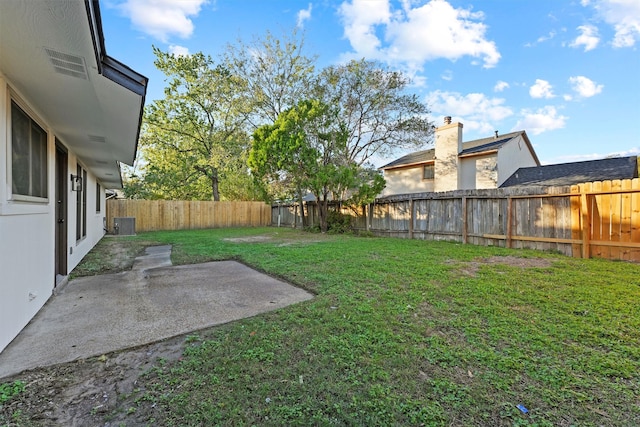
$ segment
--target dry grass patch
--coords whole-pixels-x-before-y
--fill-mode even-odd
[[[513,256],[493,256],[489,257],[481,258],[470,262],[459,263],[460,267],[459,272],[464,276],[475,277],[482,266],[489,265],[503,265],[522,268],[547,268],[551,266],[553,262],[549,259],[543,258],[524,258]]]

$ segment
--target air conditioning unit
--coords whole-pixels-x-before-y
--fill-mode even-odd
[[[135,235],[135,217],[115,217],[114,220],[114,234],[119,235]]]

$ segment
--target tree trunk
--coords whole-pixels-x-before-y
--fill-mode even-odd
[[[321,200],[318,196],[317,199],[318,211],[319,215],[320,229],[322,233],[326,233],[328,230],[328,200],[326,196]]]
[[[213,201],[220,201],[219,190],[218,185],[219,187],[219,182],[217,169],[216,168],[212,166],[211,169],[211,177],[212,191],[212,195]]]
[[[212,199],[214,201],[220,201],[219,191],[218,186],[219,185],[218,172],[215,167],[211,166],[210,171],[206,168],[202,166],[198,165],[194,166],[196,170],[202,173],[211,181]]]
[[[304,211],[304,203],[303,198],[302,191],[300,187],[298,187],[298,200],[299,202],[301,215],[302,225],[303,228],[307,226],[308,225],[306,219],[306,217]]]

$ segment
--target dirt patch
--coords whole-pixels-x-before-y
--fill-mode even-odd
[[[495,256],[487,258],[481,258],[471,262],[461,263],[459,271],[462,275],[466,276],[475,277],[480,267],[484,265],[499,264],[522,268],[546,268],[552,266],[552,261],[544,258],[524,258],[512,256]]]
[[[146,247],[156,245],[156,242],[132,240],[124,236],[115,236],[107,235],[84,257],[82,261],[73,271],[69,279],[100,274],[110,274],[130,270],[132,267],[136,257],[143,254]]]
[[[24,391],[12,399],[0,405],[0,425],[43,426],[59,425],[63,426],[116,425],[139,426],[148,425],[149,421],[155,417],[155,406],[153,402],[137,402],[140,392],[138,385],[138,378],[155,365],[179,359],[182,355],[185,340],[184,336],[133,349],[84,360],[43,368],[26,371],[18,375],[0,380],[1,383],[19,380],[25,384]]]
[[[252,243],[273,242],[277,247],[281,247],[297,245],[306,245],[318,243],[325,241],[330,238],[326,235],[320,234],[301,233],[297,236],[288,234],[287,237],[278,237],[278,232],[273,235],[261,235],[233,238],[225,238],[224,241],[235,243]]]
[[[258,243],[272,240],[272,236],[257,235],[259,236],[253,236],[234,238],[228,238],[222,239],[225,241],[235,243]]]

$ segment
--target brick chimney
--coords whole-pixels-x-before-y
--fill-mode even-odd
[[[462,150],[462,132],[463,124],[457,122],[451,123],[451,117],[447,115],[444,119],[444,125],[435,129],[435,149],[434,192],[458,190],[459,186],[459,166],[458,155]]]

